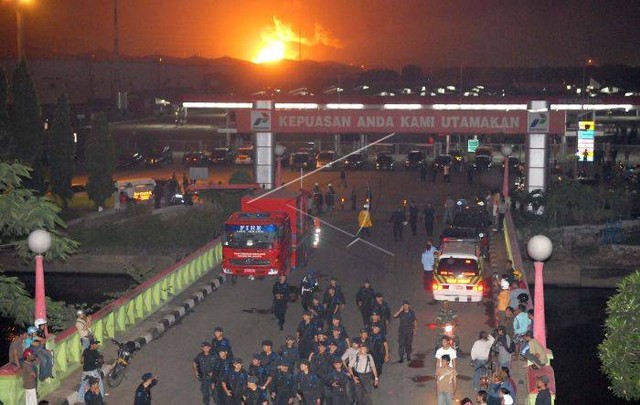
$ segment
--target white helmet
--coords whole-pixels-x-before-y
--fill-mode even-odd
[[[330,183],[329,182],[328,187],[332,187],[332,184]]]
[[[508,280],[503,278],[502,280],[501,278],[500,285],[502,290],[508,290],[510,285]]]
[[[79,316],[85,314],[85,312],[81,309],[79,309],[76,311],[76,315]]]
[[[42,325],[47,324],[47,320],[42,318],[39,318],[34,321],[34,323],[35,327],[39,328]]]
[[[369,204],[364,204],[363,208],[365,209],[369,209]]]

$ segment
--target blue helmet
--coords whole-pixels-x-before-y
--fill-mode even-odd
[[[29,326],[27,329],[27,333],[30,334],[34,334],[38,332],[38,328],[37,328],[34,326]]]

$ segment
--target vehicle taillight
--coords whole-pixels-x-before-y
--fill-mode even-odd
[[[432,283],[432,290],[434,290],[434,291],[442,289],[441,285],[436,281],[434,280]]]

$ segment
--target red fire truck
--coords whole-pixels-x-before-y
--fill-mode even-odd
[[[241,211],[232,214],[225,223],[223,235],[223,273],[235,276],[247,276],[251,278],[285,274],[300,266],[306,266],[311,250],[318,246],[320,238],[319,222],[306,214],[308,210],[307,204],[309,192],[301,191],[297,192],[285,189],[281,189],[274,192],[260,192],[253,195],[243,197],[241,201]]]

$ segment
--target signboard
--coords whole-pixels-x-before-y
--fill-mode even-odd
[[[595,121],[579,121],[578,133],[577,148],[576,154],[578,158],[582,161],[593,162],[594,158],[594,149],[595,127]]]
[[[422,110],[306,110],[254,110],[236,110],[238,133],[247,133],[257,131],[283,133],[317,133],[334,134],[357,133],[389,133],[393,132],[406,133],[448,134],[452,133],[463,134],[525,134],[529,132],[529,125],[535,122],[528,122],[527,110],[507,111],[502,110],[490,111],[450,111],[426,109]],[[545,133],[564,133],[564,114],[546,112],[547,122],[537,121],[533,127]]]
[[[528,133],[549,133],[550,122],[549,113],[547,112],[527,112],[527,121]]]
[[[478,147],[480,143],[478,139],[469,139],[468,142],[468,152],[470,153],[474,153]]]
[[[225,225],[225,230],[229,232],[229,231],[233,231],[250,233],[277,232],[277,225],[273,224],[269,224],[267,225]]]
[[[251,131],[262,132],[271,132],[272,123],[271,118],[271,110],[251,110]]]

